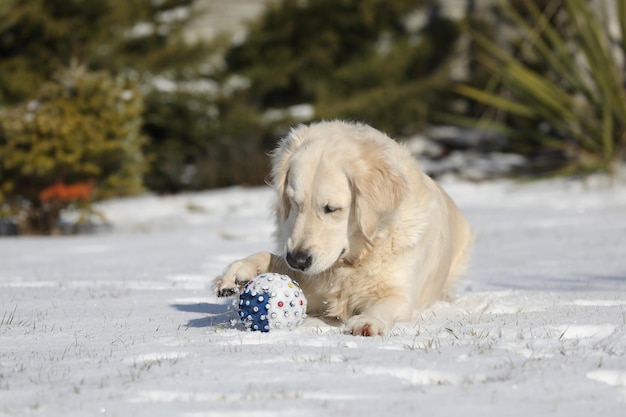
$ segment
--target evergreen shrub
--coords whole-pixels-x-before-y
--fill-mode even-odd
[[[0,112],[0,203],[11,208],[15,215],[24,211],[27,219],[26,229],[45,232],[53,229],[60,210],[72,203],[71,199],[56,198],[53,205],[51,201],[41,201],[40,193],[56,184],[93,184],[93,198],[135,194],[143,190],[142,179],[146,166],[142,151],[146,138],[141,134],[143,99],[135,83],[121,76],[113,77],[106,72],[90,72],[79,66],[73,66],[60,74],[52,81],[44,84],[31,100]]]

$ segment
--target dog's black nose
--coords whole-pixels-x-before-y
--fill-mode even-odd
[[[289,265],[293,268],[299,270],[304,271],[310,267],[312,263],[312,256],[311,256],[305,252],[300,252],[300,251],[293,254],[290,252],[287,253],[286,260]]]

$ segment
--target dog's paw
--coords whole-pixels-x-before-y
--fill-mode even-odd
[[[222,275],[216,278],[214,287],[218,297],[228,297],[238,294],[243,286],[252,279],[259,273],[255,264],[247,260],[243,259],[234,262],[227,267]]]
[[[371,337],[369,336],[381,336],[385,335],[389,327],[381,320],[363,315],[357,315],[348,319],[343,328],[344,332],[348,334]]]

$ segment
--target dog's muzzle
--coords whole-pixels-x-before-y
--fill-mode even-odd
[[[288,252],[286,256],[286,261],[290,267],[296,270],[305,271],[311,266],[312,262],[312,256],[305,252],[298,251],[294,253]]]

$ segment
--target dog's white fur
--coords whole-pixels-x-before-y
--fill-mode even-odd
[[[371,336],[385,333],[398,321],[414,319],[418,310],[432,304],[447,291],[466,262],[472,241],[471,228],[449,196],[430,178],[421,171],[413,158],[405,148],[382,133],[366,125],[332,121],[298,127],[282,140],[272,156],[272,184],[278,194],[276,217],[277,255],[263,252],[232,263],[216,281],[216,290],[222,295],[236,293],[236,288],[258,274],[271,271],[288,274],[299,282],[308,300],[308,314],[340,318],[347,333]]]

